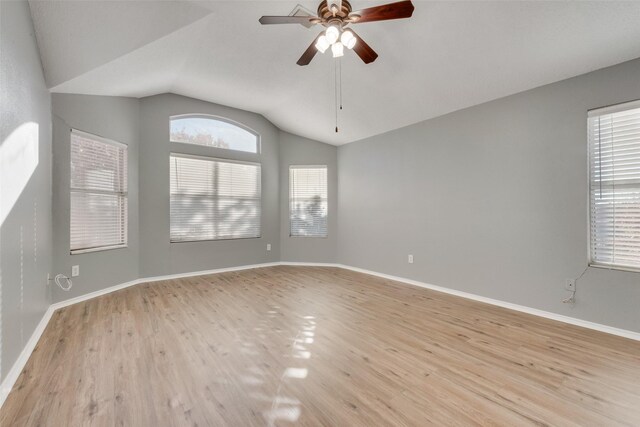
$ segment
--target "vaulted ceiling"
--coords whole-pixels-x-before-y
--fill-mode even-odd
[[[412,19],[361,24],[353,28],[380,54],[376,62],[365,66],[352,51],[342,59],[344,109],[340,116],[340,133],[334,133],[334,69],[331,54],[317,55],[310,65],[302,68],[295,63],[321,28],[296,25],[262,26],[257,22],[261,15],[287,15],[297,6],[297,1],[235,1],[31,1],[30,4],[47,83],[53,92],[140,97],[170,92],[260,113],[283,130],[328,143],[339,145],[477,104],[632,59],[640,57],[640,2],[547,2],[531,1],[497,2],[415,2],[415,11]],[[384,0],[373,2],[352,0],[353,10],[389,2]],[[318,2],[301,2],[301,6],[315,12]]]

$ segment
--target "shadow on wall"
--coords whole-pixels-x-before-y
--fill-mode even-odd
[[[28,230],[24,230],[28,223],[20,212],[12,213],[15,206],[29,204],[31,200],[20,200],[39,163],[39,124],[32,122],[26,122],[16,128],[0,144],[0,379],[4,377],[2,360],[4,339],[3,334],[3,328],[10,325],[13,334],[19,334],[20,343],[25,344],[24,329],[24,324],[21,316],[13,316],[9,313],[5,313],[3,309],[4,282],[19,279],[18,309],[21,314],[24,310],[25,268],[25,246],[30,247],[33,242],[33,264],[37,266],[37,223],[37,199],[33,197],[33,218]],[[25,242],[25,234],[30,234],[32,230],[32,242]],[[9,264],[13,266],[12,270],[15,274],[7,274]],[[3,321],[7,314],[12,321],[8,324]],[[12,249],[7,252],[4,247],[10,245]],[[15,325],[14,318],[18,321],[19,325]]]
[[[170,234],[172,239],[177,241],[188,240],[194,235],[212,239],[219,239],[232,238],[237,235],[244,235],[254,233],[260,235],[259,230],[255,230],[253,219],[260,216],[260,200],[247,200],[234,197],[207,198],[199,195],[178,194],[171,195]]]

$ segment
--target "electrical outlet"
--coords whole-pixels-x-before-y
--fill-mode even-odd
[[[267,246],[267,251],[271,251],[271,244],[268,243]]]
[[[414,258],[412,254],[409,254],[408,257],[408,262],[409,264],[413,264],[414,260]]]
[[[565,284],[565,289],[569,291],[575,291],[576,289],[576,283],[575,279],[566,279]]]
[[[73,266],[72,267],[72,277],[76,277],[80,275],[79,269],[79,265],[75,265]]]

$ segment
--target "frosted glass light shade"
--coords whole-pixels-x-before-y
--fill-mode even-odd
[[[335,26],[332,26],[328,27],[325,33],[326,39],[328,40],[329,44],[333,45],[338,39],[340,35],[340,33],[337,27]]]
[[[315,45],[316,49],[322,53],[323,53],[329,48],[330,44],[326,37],[326,36],[323,35],[318,38],[318,40]]]
[[[344,48],[342,43],[341,42],[337,42],[332,45],[332,50],[333,56],[334,58],[341,57],[344,55]]]
[[[357,41],[357,40],[351,31],[347,30],[342,33],[342,34],[340,38],[341,43],[349,49],[352,49],[355,45]]]

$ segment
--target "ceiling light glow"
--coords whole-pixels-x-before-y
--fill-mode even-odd
[[[329,48],[330,44],[326,36],[322,35],[318,38],[318,39],[315,45],[316,49],[320,52],[323,53]]]
[[[334,58],[341,57],[344,55],[344,51],[343,44],[340,42],[336,42],[331,46],[333,56]]]
[[[355,45],[357,40],[352,31],[347,30],[342,33],[342,34],[340,38],[341,43],[349,49],[352,49]]]
[[[333,45],[338,39],[340,35],[340,33],[337,27],[335,26],[329,26],[326,31],[325,35],[329,43],[329,44]]]

